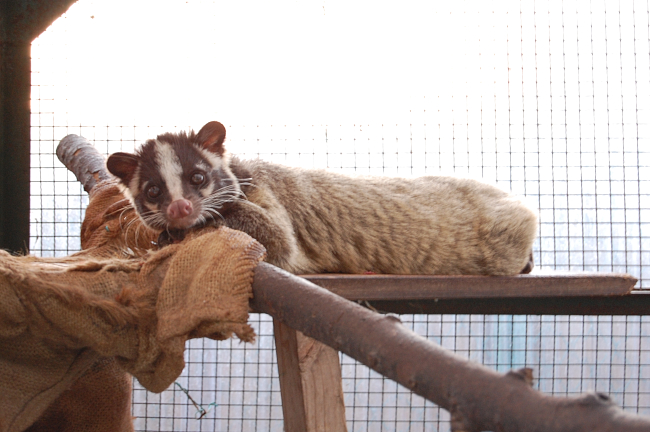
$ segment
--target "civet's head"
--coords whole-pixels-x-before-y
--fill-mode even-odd
[[[144,223],[151,228],[159,230],[184,230],[220,217],[228,204],[239,198],[242,193],[238,182],[229,166],[229,157],[223,145],[226,134],[225,128],[221,123],[215,121],[205,124],[198,133],[165,133],[145,142],[135,154],[123,153],[113,153],[107,160],[108,171],[117,177],[124,189],[124,193],[131,201]]]

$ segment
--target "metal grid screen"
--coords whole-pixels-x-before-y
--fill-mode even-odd
[[[540,229],[533,256],[539,269],[628,272],[639,279],[636,289],[650,289],[650,6],[648,1],[560,1],[402,2],[395,11],[384,5],[355,2],[277,2],[273,12],[261,3],[244,11],[218,1],[169,2],[147,9],[148,2],[94,2],[81,0],[33,44],[31,253],[57,257],[78,251],[80,225],[88,199],[77,182],[57,160],[53,152],[60,139],[70,133],[84,135],[104,153],[127,150],[162,131],[200,127],[206,120],[226,120],[231,152],[299,166],[384,175],[461,174],[485,178],[528,198],[540,211]],[[500,370],[526,366],[534,368],[538,389],[565,396],[591,390],[606,392],[627,410],[650,414],[650,318],[635,316],[402,315],[404,324],[449,349]],[[137,431],[282,431],[282,414],[270,318],[256,314],[250,318],[259,336],[255,345],[197,340],[188,343],[186,369],[173,387],[159,395],[148,393],[135,382],[133,411]],[[343,382],[349,431],[449,431],[447,413],[342,355]],[[245,38],[206,32],[174,32],[179,21],[218,20],[225,13]],[[219,58],[219,67],[210,70],[212,78],[194,83],[199,62],[185,52],[199,43],[202,59]],[[137,62],[156,46],[161,60],[144,66]],[[126,28],[128,40],[109,38],[106,28]],[[327,73],[305,81],[301,74],[322,69]],[[282,19],[273,33],[258,27]],[[285,74],[288,78],[276,85],[266,85]],[[131,25],[141,27],[140,34],[128,33]],[[159,31],[161,41],[148,34]]]

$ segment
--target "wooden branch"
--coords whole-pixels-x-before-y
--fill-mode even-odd
[[[83,137],[72,134],[63,138],[57,147],[56,152],[58,158],[70,171],[74,173],[79,182],[83,185],[85,191],[89,193],[96,184],[101,181],[110,179],[111,175],[107,171],[105,167],[105,157],[99,153],[93,145]]]
[[[531,389],[531,371],[526,369],[502,374],[456,355],[406,329],[396,317],[376,314],[311,283],[266,263],[260,263],[255,272],[251,307],[256,311],[266,313],[304,334],[345,353],[378,372],[446,409],[452,414],[454,431],[476,432],[488,430],[508,432],[549,431],[590,431],[594,432],[615,431],[650,431],[650,418],[635,415],[622,411],[604,394],[592,393],[573,398],[552,397]]]

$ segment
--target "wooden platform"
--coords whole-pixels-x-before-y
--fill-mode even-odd
[[[273,316],[286,432],[347,432],[340,376],[339,350],[419,394],[425,387],[422,380],[431,378],[432,360],[409,362],[417,353],[409,353],[406,359],[395,357],[416,341],[431,343],[413,334],[402,334],[390,344],[386,344],[387,338],[404,330],[397,317],[382,317],[361,308],[354,301],[383,313],[394,307],[398,313],[552,314],[599,315],[650,315],[650,290],[633,290],[637,280],[626,274],[596,273],[537,273],[508,277],[474,276],[416,276],[327,274],[296,277],[262,262],[256,270],[251,303],[253,310]],[[447,387],[438,387],[441,376],[431,380],[431,386],[437,388],[426,398],[436,402]],[[442,398],[439,405],[453,410],[456,402]],[[388,331],[378,329],[379,323],[387,323]],[[413,368],[421,365],[425,370],[416,373]],[[432,351],[442,351],[439,346],[431,346]],[[450,359],[446,356],[441,364],[448,364]],[[364,350],[356,351],[363,344]]]
[[[393,275],[375,275],[323,274],[302,276],[317,285],[350,300],[409,300],[483,298],[575,297],[582,296],[619,296],[629,294],[638,280],[627,274],[605,273],[552,273],[548,272],[513,276],[457,276],[411,275],[407,276]]]
[[[650,292],[632,292],[637,280],[628,274],[600,273],[581,273],[535,272],[531,274],[503,277],[496,276],[362,275],[334,274],[302,275],[305,279],[346,299],[358,302],[380,312],[436,314],[448,313],[503,314],[546,314],[559,315],[568,314],[637,315],[650,314]],[[340,364],[336,351],[274,320],[276,343],[286,432],[321,431],[343,432],[347,431],[340,375]]]

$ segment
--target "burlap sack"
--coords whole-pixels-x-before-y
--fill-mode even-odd
[[[61,393],[54,403],[49,406],[45,412],[27,431],[68,431],[72,432],[99,431],[133,431],[131,412],[132,377],[119,367],[115,358],[101,358],[76,380],[69,389]]]
[[[102,216],[95,214],[91,195],[92,228],[85,232],[84,242],[94,238],[91,249],[65,258],[15,257],[0,251],[0,389],[0,432],[29,430],[102,431],[133,430],[130,415],[130,379],[122,370],[132,373],[148,391],[160,392],[173,383],[184,368],[183,352],[186,339],[202,337],[225,339],[234,334],[244,341],[253,341],[254,332],[247,322],[254,268],[264,256],[264,248],[246,234],[225,228],[207,230],[189,237],[184,242],[135,258],[105,258],[113,253],[128,254],[118,243],[128,245],[123,235],[110,227],[122,224],[125,213],[111,209]],[[146,231],[132,227],[137,236]],[[113,196],[115,203],[122,199],[112,191]],[[88,218],[83,228],[91,226]]]

